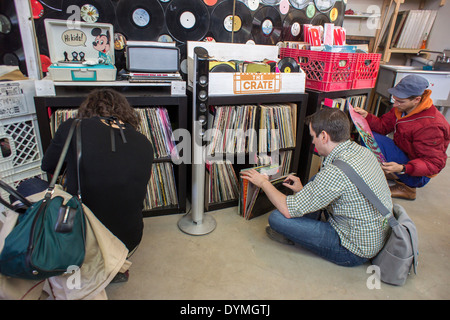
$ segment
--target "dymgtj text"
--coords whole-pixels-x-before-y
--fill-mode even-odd
[[[205,316],[210,317],[214,314],[237,315],[255,315],[270,316],[270,305],[254,304],[256,305],[249,304],[245,305],[241,304],[232,305],[228,304],[223,304],[225,305],[217,307],[211,306],[196,306],[188,304],[185,306],[181,307],[180,314],[183,315],[201,315]]]

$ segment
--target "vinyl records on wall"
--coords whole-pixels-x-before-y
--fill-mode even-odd
[[[9,49],[3,50],[0,53],[0,65],[18,66],[21,72],[25,75],[27,75],[27,70],[25,57],[24,53],[23,48],[18,48],[20,49],[14,50],[14,51]]]
[[[120,0],[117,6],[117,18],[118,24],[128,41],[129,40],[139,40],[156,41],[164,25],[164,12],[162,7],[158,0],[135,0],[131,1],[127,0]]]
[[[0,1],[0,52],[7,49],[13,51],[18,49],[22,47],[21,37],[19,28],[18,19],[15,9],[13,1]]]
[[[343,1],[337,1],[334,6],[334,8],[330,10],[330,20],[337,26],[342,26],[344,21],[344,15],[346,7],[346,3]]]
[[[208,6],[213,6],[217,4],[218,0],[203,0],[204,3]]]
[[[336,1],[337,0],[314,0],[315,5],[318,11],[325,12],[330,10],[334,5]]]
[[[314,25],[315,26],[324,26],[325,23],[331,23],[331,21],[329,15],[325,13],[319,13],[311,20],[310,24]]]
[[[282,26],[281,17],[277,10],[273,7],[269,6],[264,6],[254,13],[252,24],[252,34],[254,38],[256,44],[264,44],[271,45],[276,44],[280,40],[281,36]]]
[[[61,11],[62,9],[62,0],[38,0],[44,7],[44,12],[47,12],[47,9],[58,11]]]
[[[258,9],[260,2],[260,0],[237,0],[243,3],[252,11],[256,11]]]
[[[37,0],[30,0],[30,4],[32,12],[32,15],[33,19],[37,19],[41,18],[44,14],[44,8],[42,4],[42,3]]]
[[[243,2],[236,2],[234,7],[233,0],[224,0],[215,7],[211,15],[211,29],[213,37],[216,41],[223,42],[246,43],[247,41],[252,39],[252,19],[250,10]],[[235,15],[233,16],[233,7]]]
[[[290,4],[288,0],[281,0],[281,1],[278,7],[281,14],[284,15],[288,13],[290,9]]]
[[[84,22],[93,23],[99,22],[100,23],[109,23],[113,24],[115,20],[115,12],[114,7],[111,0],[63,0],[62,7],[62,12],[65,19],[69,18],[77,20]],[[80,12],[73,10],[73,5],[79,6]]]
[[[201,0],[193,0],[189,1],[181,0],[172,0],[167,7],[165,13],[166,25],[171,35],[180,42],[193,41],[199,41],[205,36],[208,31],[210,24],[210,16],[206,4]]]
[[[282,36],[283,41],[301,41],[303,32],[303,24],[309,24],[311,19],[308,18],[304,10],[291,10],[285,17],[283,21]]]
[[[311,0],[289,0],[290,3],[293,8],[300,9],[304,9],[307,5],[313,1]]]
[[[277,5],[282,1],[280,0],[260,0],[261,3],[267,5]]]
[[[35,20],[35,27],[36,37],[38,41],[38,45],[40,53],[41,54],[48,56],[50,56],[49,52],[48,45],[47,37],[44,23],[45,19],[63,19],[63,13],[60,11],[50,11],[50,12],[43,14],[45,15],[38,20]]]

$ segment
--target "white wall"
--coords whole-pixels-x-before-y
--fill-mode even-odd
[[[441,0],[427,0],[425,3],[424,9],[428,9],[439,10],[428,41],[427,46],[429,50],[438,51],[442,51],[445,49],[450,49],[450,36],[448,35],[450,28],[450,4],[448,1],[446,5],[439,7]],[[347,35],[375,36],[376,28],[374,28],[375,23],[374,19],[345,18],[343,26],[347,29]],[[369,12],[373,13],[377,10],[380,12],[384,0],[347,0],[346,10],[351,9],[356,12]],[[420,4],[420,0],[405,0],[405,3],[400,5],[400,11],[414,9],[418,9]],[[406,56],[403,54],[393,54],[388,64],[405,64],[406,60]],[[392,13],[396,2],[393,2],[390,13]],[[434,60],[436,55],[437,54],[431,54],[430,59]]]

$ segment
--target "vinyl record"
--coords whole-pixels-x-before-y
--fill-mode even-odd
[[[260,0],[261,3],[267,5],[277,5],[282,1],[280,0]]]
[[[333,21],[332,22],[337,26],[343,26],[345,9],[346,9],[346,3],[343,1],[337,1],[334,6],[334,7],[330,12],[330,18],[331,20],[331,15],[333,10],[336,9],[337,11],[337,18]]]
[[[325,23],[331,23],[331,21],[329,15],[325,13],[319,13],[311,20],[311,24],[315,26],[324,26]]]
[[[138,40],[157,41],[159,35],[164,25],[164,13],[161,5],[158,0],[135,0],[131,1],[127,0],[120,0],[117,6],[117,18],[118,24],[123,34],[126,36],[127,40]]]
[[[215,7],[211,15],[211,29],[213,37],[216,41],[223,42],[245,43],[252,38],[251,32],[252,28],[252,21],[250,9],[242,2],[236,2],[235,7],[234,23],[233,20],[233,0],[224,0]]]
[[[193,41],[199,41],[205,36],[209,28],[210,22],[210,17],[208,9],[205,3],[201,0],[193,0],[189,1],[183,0],[172,0],[167,7],[165,13],[165,17],[168,30],[173,37],[180,42]]]
[[[23,50],[23,48],[20,48],[16,50],[11,50],[3,51],[3,49],[0,53],[0,65],[3,65],[18,66],[21,72],[26,76],[27,76],[27,72],[25,56]]]
[[[282,58],[278,63],[278,67],[280,71],[280,72],[285,73],[299,72],[300,70],[300,68],[298,64],[294,58],[288,57],[284,57],[286,58]]]
[[[273,7],[269,6],[264,6],[254,13],[252,24],[252,33],[256,44],[266,44],[271,45],[276,44],[280,40],[281,36],[282,26],[281,17],[277,10]]]
[[[281,14],[284,15],[288,13],[290,9],[290,4],[288,0],[281,0],[281,1],[278,8]]]
[[[233,74],[237,70],[230,65],[225,63],[222,64],[218,64],[211,68],[210,71],[211,72],[232,72]]]
[[[309,24],[310,20],[306,15],[305,11],[301,10],[291,10],[285,17],[283,21],[282,34],[282,41],[301,41],[303,32],[303,24]]]
[[[44,7],[45,14],[47,11],[47,9],[55,10],[57,11],[61,11],[62,9],[62,0],[38,0]]]
[[[203,0],[204,3],[209,6],[213,6],[217,4],[218,0]]]
[[[32,11],[32,15],[34,20],[41,18],[44,14],[44,8],[42,4],[37,0],[30,0],[30,4]]]
[[[45,15],[38,20],[35,20],[35,28],[36,36],[38,43],[39,50],[40,54],[47,55],[45,56],[50,56],[48,45],[47,37],[44,23],[45,19],[63,19],[62,15],[64,14],[60,11],[50,11],[50,12],[43,14]]]
[[[111,0],[63,0],[62,7],[62,12],[65,19],[69,18],[77,20],[84,22],[93,23],[97,22],[102,23],[107,23],[114,24],[115,20],[115,12],[114,7]],[[75,5],[80,8],[79,17],[77,17],[77,12],[74,12],[72,8],[68,7]]]
[[[21,38],[17,15],[15,10],[14,1],[0,1],[0,53],[7,49],[14,51],[22,47]]]
[[[291,6],[297,9],[304,9],[308,4],[312,2],[312,0],[289,0]]]
[[[252,11],[256,11],[258,9],[260,2],[260,0],[237,0],[243,3]]]

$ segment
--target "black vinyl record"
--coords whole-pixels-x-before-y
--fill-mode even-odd
[[[266,5],[277,5],[282,1],[280,0],[260,0],[260,2]]]
[[[224,0],[215,7],[211,15],[211,29],[213,37],[216,41],[223,42],[245,43],[252,38],[251,32],[252,28],[252,21],[250,9],[242,2],[235,2],[234,28],[232,20],[233,16],[233,0]]]
[[[22,45],[18,19],[15,9],[14,1],[0,1],[0,53],[7,49],[13,51],[18,49],[22,47]]]
[[[90,23],[107,23],[114,24],[115,20],[115,12],[114,7],[111,0],[63,0],[62,7],[62,12],[66,20],[68,18]],[[80,12],[73,11],[73,9],[69,7],[74,5],[78,6],[80,8]]]
[[[334,8],[338,9],[337,10],[337,17],[335,21],[331,21],[336,25],[334,26],[343,26],[345,9],[346,9],[346,5],[344,1],[337,1],[335,4]],[[331,15],[331,12],[330,13]]]
[[[314,3],[318,11],[325,12],[329,11],[335,4],[336,0],[314,0]]]
[[[49,12],[44,14],[39,20],[35,20],[35,28],[36,36],[40,53],[41,54],[48,56],[50,56],[48,45],[47,37],[44,23],[45,19],[63,19],[62,15],[64,14],[60,11],[51,11]]]
[[[117,6],[117,17],[118,23],[127,40],[138,40],[157,41],[159,35],[164,25],[164,13],[161,5],[158,0],[135,0],[131,1],[127,0],[120,0]]]
[[[312,1],[313,0],[289,0],[290,3],[293,8],[299,9],[303,9],[309,5]]]
[[[0,65],[3,65],[18,66],[21,72],[26,76],[28,75],[27,70],[25,57],[24,53],[23,48],[20,48],[16,50],[8,50],[10,49],[3,51],[3,49],[0,53]]]
[[[216,65],[210,69],[210,72],[232,72],[233,74],[237,70],[230,65],[225,63],[222,64],[220,64]]]
[[[252,33],[256,44],[266,44],[271,45],[276,44],[280,40],[281,36],[282,26],[281,17],[277,10],[273,7],[269,6],[264,6],[254,13],[252,24]]]
[[[324,13],[319,13],[311,20],[311,24],[315,26],[324,26],[325,23],[331,23],[331,21],[329,15]]]
[[[62,9],[62,0],[39,0],[39,1],[44,7],[44,12],[46,12],[46,9],[56,10],[57,11],[61,11]]]
[[[286,58],[282,58],[278,63],[278,67],[280,71],[280,72],[285,73],[299,72],[300,70],[300,68],[298,64],[294,58],[288,57],[284,57]]]
[[[283,41],[301,41],[303,33],[303,24],[309,24],[310,20],[306,15],[306,13],[302,10],[291,10],[285,17],[283,21],[282,36]]]
[[[208,9],[205,3],[201,0],[193,0],[189,1],[183,0],[172,0],[167,7],[165,13],[166,24],[170,34],[177,40],[180,42],[193,41],[198,41],[204,38],[210,26],[210,17]]]

